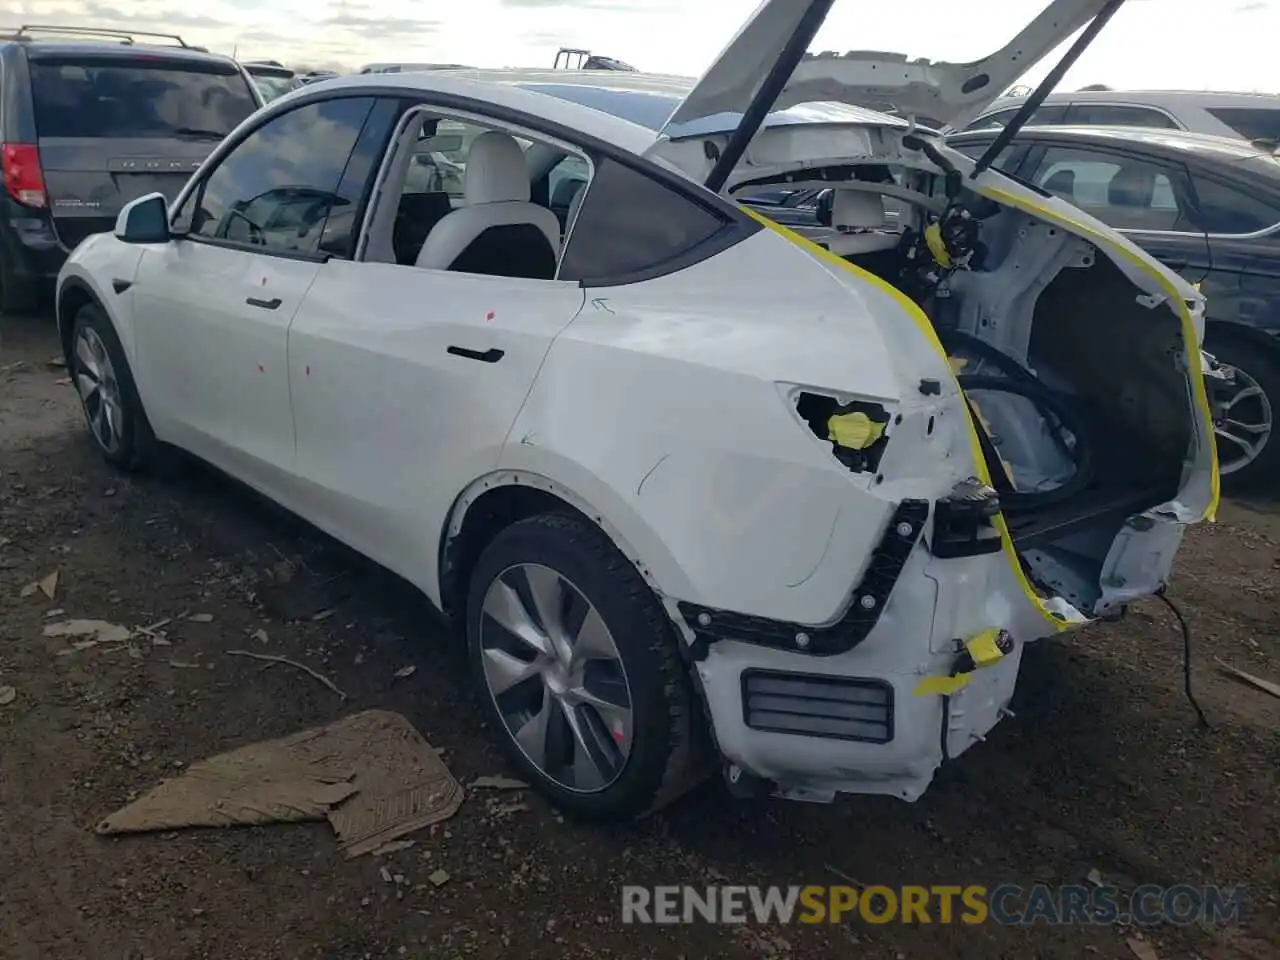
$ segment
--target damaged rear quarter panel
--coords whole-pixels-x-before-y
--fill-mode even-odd
[[[588,308],[558,337],[512,431],[498,467],[536,473],[556,480],[593,505],[611,499],[644,530],[633,533],[611,515],[609,519],[643,555],[642,541],[664,545],[658,560],[642,557],[660,593],[709,607],[814,624],[839,615],[895,505],[894,498],[872,491],[874,477],[846,470],[790,407],[783,381],[809,389],[844,390],[893,408],[902,390],[901,363],[877,328],[868,303],[837,282],[813,258],[765,231],[697,268],[638,284],[587,290]],[[796,296],[785,281],[805,283],[805,295]],[[566,464],[577,477],[563,477]]]

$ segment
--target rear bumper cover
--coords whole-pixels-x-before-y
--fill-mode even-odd
[[[939,765],[983,739],[1005,713],[1016,686],[1022,648],[1020,644],[997,663],[973,672],[964,686],[949,695],[920,691],[921,673],[869,669],[856,650],[844,655],[817,658],[735,642],[720,642],[695,667],[724,761],[769,784],[776,795],[802,800],[829,801],[839,792],[888,795],[913,802],[926,791]],[[863,696],[836,698],[822,681],[864,692]],[[774,688],[752,688],[752,679],[765,676],[778,682]],[[785,732],[779,726],[791,726],[798,718],[809,730]],[[793,680],[791,697],[778,696],[784,680]]]
[[[10,282],[20,284],[52,284],[69,254],[60,242],[47,215],[42,217],[37,211],[30,211],[7,204],[3,212],[3,227],[0,231],[0,248]]]

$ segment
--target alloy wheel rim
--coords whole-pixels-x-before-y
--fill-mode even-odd
[[[611,785],[621,774],[630,755],[633,737],[631,690],[616,642],[598,611],[569,579],[546,565],[518,563],[504,570],[487,588],[480,613],[480,659],[487,688],[508,733],[524,755],[542,773],[564,789],[578,793],[598,793]]]
[[[108,453],[117,453],[122,444],[124,415],[120,389],[109,353],[99,334],[91,327],[85,326],[79,331],[74,346],[74,380],[90,430],[98,444]]]
[[[1233,367],[1237,390],[1219,409],[1214,425],[1218,444],[1220,474],[1227,475],[1236,472],[1253,462],[1260,456],[1270,439],[1273,425],[1273,412],[1270,399],[1260,385],[1241,368]]]

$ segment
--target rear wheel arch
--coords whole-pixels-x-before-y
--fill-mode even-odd
[[[440,537],[439,556],[440,607],[450,618],[460,614],[465,604],[471,575],[482,553],[500,532],[515,523],[542,514],[565,514],[583,519],[600,529],[635,567],[646,583],[660,595],[653,573],[638,551],[604,513],[568,487],[546,476],[526,471],[511,470],[498,472],[479,478],[462,491],[454,503]]]

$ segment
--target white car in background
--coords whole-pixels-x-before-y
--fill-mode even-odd
[[[1280,95],[1256,93],[1170,90],[1134,91],[1089,89],[1075,92],[1050,93],[1035,111],[1028,125],[1113,126],[1177,129],[1280,147]],[[1012,120],[1027,97],[1000,98],[991,108],[965,127],[966,131],[1003,126]]]
[[[519,71],[348,76],[289,94],[241,124],[203,165],[170,209],[158,195],[131,203],[112,233],[82,243],[59,276],[57,319],[92,436],[111,463],[140,468],[163,442],[197,454],[414,583],[461,626],[488,714],[517,766],[559,807],[581,817],[624,818],[660,807],[719,764],[736,790],[823,801],[842,791],[918,798],[940,764],[980,741],[1008,708],[1024,646],[1150,595],[1164,585],[1185,527],[1214,512],[1218,479],[1199,348],[1203,303],[1194,290],[1116,232],[1062,201],[974,162],[902,119],[828,101],[888,98],[902,111],[964,122],[1082,26],[1088,39],[1117,5],[1113,0],[1056,0],[1007,46],[978,65],[910,64],[882,53],[801,59],[831,3],[767,0],[657,131],[542,90]],[[831,250],[810,244],[731,199],[773,183],[836,185]],[[469,126],[463,195],[405,190],[408,169],[443,124]],[[631,100],[672,81],[600,71],[580,81]],[[886,201],[903,202],[904,217],[886,231]],[[584,187],[550,192],[586,170]]]

